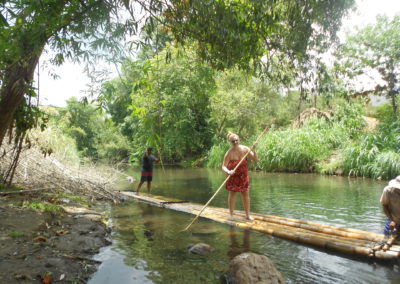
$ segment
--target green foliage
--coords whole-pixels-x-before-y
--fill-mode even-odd
[[[41,150],[43,154],[53,154],[57,155],[57,158],[63,161],[68,163],[75,164],[79,163],[79,156],[75,140],[63,132],[61,128],[57,125],[54,125],[58,123],[50,118],[49,123],[49,127],[42,131],[38,129],[31,130],[29,135],[29,139],[38,146],[39,150]]]
[[[69,193],[63,192],[60,194],[47,194],[48,197],[59,199],[65,199],[69,200],[74,203],[87,206],[90,206],[91,204],[84,196],[76,195]]]
[[[79,154],[81,158],[86,157],[94,159],[106,159],[112,162],[117,162],[128,158],[130,150],[130,145],[126,138],[121,135],[110,120],[100,113],[99,109],[95,106],[90,104],[85,104],[76,100],[76,98],[72,98],[67,101],[67,107],[60,109],[58,113],[52,115],[53,124],[57,121],[58,130],[64,133],[70,137],[75,141]]]
[[[275,90],[273,86],[242,71],[237,69],[218,73],[216,77],[217,87],[217,92],[210,97],[212,111],[211,116],[212,121],[216,123],[216,131],[215,136],[219,139],[224,139],[229,130],[238,134],[244,139],[254,136],[258,133],[268,124],[274,119],[278,119],[282,124],[294,117],[294,112],[290,111],[291,115],[283,112],[289,108],[290,104],[283,103],[288,100],[287,97],[283,97]]]
[[[0,182],[0,191],[12,191],[23,190],[23,188],[22,187],[17,185],[13,185],[9,186],[5,184]],[[0,177],[1,179],[1,174]]]
[[[315,123],[311,123],[304,128],[293,130],[285,130],[269,131],[261,140],[258,145],[257,150],[259,160],[257,164],[257,168],[271,172],[277,171],[292,172],[311,172],[314,168],[315,162],[328,156],[334,144],[333,140],[337,138],[329,134],[328,124],[323,129],[319,129],[321,124]],[[225,154],[229,147],[228,142],[214,146],[209,152],[207,166],[217,167],[221,166]]]
[[[26,208],[30,208],[41,212],[48,212],[57,213],[62,212],[62,208],[57,205],[40,202],[30,202],[24,201],[22,205],[22,206]]]
[[[178,42],[184,43],[191,39],[195,39],[199,46],[197,53],[214,67],[218,69],[223,69],[238,65],[242,68],[250,68],[251,64],[259,64],[263,55],[280,51],[293,60],[302,57],[308,49],[320,48],[326,46],[328,41],[332,38],[339,27],[341,18],[355,2],[350,0],[330,1],[307,1],[303,0],[283,1],[270,0],[260,1],[256,0],[236,1],[212,1],[197,0],[193,1],[180,1],[172,2],[170,7],[163,13],[167,28]]]
[[[321,131],[312,127],[306,127],[296,130],[292,130],[276,131],[268,133],[266,137],[259,143],[258,155],[260,160],[257,166],[266,171],[277,171],[300,172],[312,172],[316,161],[326,158],[330,153],[331,149],[327,136],[324,135],[326,131]]]
[[[390,103],[385,103],[387,104],[384,104],[375,108],[375,115],[378,120],[384,125],[388,125],[392,122],[396,120],[394,117],[393,109]]]
[[[113,0],[99,1],[95,0],[71,1],[45,0],[41,1],[21,0],[0,1],[0,99],[0,144],[2,143],[7,129],[11,129],[15,126],[18,133],[24,133],[29,129],[35,128],[42,115],[38,107],[36,91],[33,87],[34,70],[45,47],[51,49],[55,55],[51,60],[53,64],[60,65],[67,59],[77,62],[93,60],[99,57],[114,61],[123,54],[121,43],[127,34],[137,33],[138,24],[131,12],[132,17],[119,17],[122,6],[132,12],[134,8],[126,1]]]
[[[257,150],[259,161],[256,168],[271,172],[277,171],[290,172],[312,172],[317,171],[330,172],[341,166],[342,161],[340,159],[329,165],[321,162],[329,159],[334,152],[344,146],[351,142],[351,137],[356,138],[364,125],[361,114],[362,112],[359,106],[354,104],[338,106],[338,109],[334,116],[328,121],[321,119],[309,119],[302,128],[270,131],[262,138],[258,145]],[[207,165],[213,167],[220,167],[225,153],[229,146],[227,142],[226,143],[215,145],[210,151],[208,157]]]
[[[322,160],[316,163],[316,170],[318,173],[331,175],[338,174],[342,174],[343,162],[343,161],[340,155],[336,155],[334,152],[328,160]]]
[[[332,120],[340,130],[344,132],[351,138],[355,138],[361,134],[363,128],[365,127],[366,123],[362,115],[364,111],[361,105],[353,102],[351,103],[339,104],[335,110],[334,116]]]
[[[382,124],[376,132],[368,133],[364,134],[359,141],[356,141],[344,148],[343,153],[344,163],[343,165],[345,174],[357,176],[388,179],[397,176],[400,171],[400,122],[397,120],[386,124]]]
[[[41,54],[44,44],[48,44],[56,52],[52,62],[59,65],[67,59],[78,61],[101,56],[117,59],[122,53],[120,41],[125,39],[126,34],[135,33],[138,28],[135,17],[117,17],[123,8],[132,11],[133,7],[128,2],[111,0],[103,1],[90,0],[82,1],[69,1],[47,0],[41,1],[17,0],[0,2],[0,9],[3,21],[0,25],[0,34],[2,34],[2,41],[0,41],[0,66],[6,66],[11,62],[17,60],[29,52]]]
[[[25,235],[25,233],[17,231],[13,231],[9,233],[9,236],[13,238],[15,238],[24,237]]]
[[[122,132],[132,140],[136,150],[133,154],[138,157],[148,145],[153,145],[157,150],[155,154],[159,155],[158,150],[167,159],[174,161],[178,161],[184,158],[199,155],[210,148],[212,141],[212,125],[210,121],[210,113],[209,100],[215,89],[215,84],[213,76],[214,72],[211,68],[200,63],[194,55],[192,50],[184,50],[168,47],[169,52],[173,52],[173,57],[168,63],[163,60],[166,55],[166,51],[148,61],[127,62],[124,68],[123,84],[115,82],[111,83],[114,89],[108,88],[105,105],[112,111],[112,120],[121,122],[119,126]],[[124,109],[129,101],[130,115],[123,118],[118,116],[114,109]],[[134,86],[129,90],[125,85]]]
[[[228,150],[230,146],[227,142],[221,142],[221,143],[213,145],[209,151],[207,157],[207,164],[206,162],[207,167],[217,168],[222,166],[223,160],[225,154]]]

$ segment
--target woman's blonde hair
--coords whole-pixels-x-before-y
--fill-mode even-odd
[[[239,136],[238,135],[234,133],[229,131],[227,135],[227,140],[230,141],[231,141],[232,138],[236,138],[239,139]]]

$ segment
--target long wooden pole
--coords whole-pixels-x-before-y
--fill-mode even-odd
[[[161,152],[158,146],[157,148],[159,156],[159,158],[162,168],[164,174],[165,174],[165,170],[164,165],[162,159]]]
[[[228,175],[227,177],[217,190],[209,200],[203,207],[197,215],[192,221],[183,231],[184,231],[188,230],[195,221],[199,218],[201,214],[210,203],[215,197],[226,183],[229,179],[230,179],[231,175]],[[261,137],[267,132],[270,127],[268,125],[259,136],[253,144],[251,148],[242,158],[233,170],[235,172],[240,165],[247,157],[252,150],[254,150],[258,143]]]

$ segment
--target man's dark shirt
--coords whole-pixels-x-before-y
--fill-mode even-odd
[[[144,155],[142,159],[142,172],[152,172],[153,170],[153,164],[156,159],[157,161],[157,159],[154,155],[150,154],[149,156]]]

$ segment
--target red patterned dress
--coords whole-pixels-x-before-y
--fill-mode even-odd
[[[227,180],[226,185],[226,189],[229,191],[240,192],[244,192],[249,190],[250,189],[249,184],[249,180],[247,164],[247,160],[245,159],[236,170],[234,174]],[[233,170],[239,162],[241,160],[230,160],[227,166],[228,170]]]

